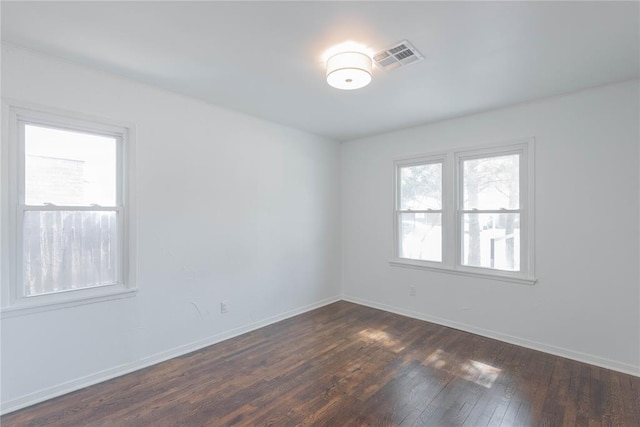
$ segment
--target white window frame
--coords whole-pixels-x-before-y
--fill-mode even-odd
[[[89,116],[15,102],[2,101],[4,131],[2,137],[2,192],[7,195],[2,197],[2,249],[9,255],[2,258],[2,304],[0,308],[3,318],[107,300],[132,296],[136,293],[134,269],[135,242],[133,228],[133,183],[134,127],[130,124],[117,123]],[[116,283],[92,287],[62,291],[38,295],[26,296],[24,292],[22,270],[22,221],[26,211],[111,211],[117,213],[118,238]],[[112,137],[117,139],[116,205],[110,207],[90,206],[42,206],[25,204],[25,177],[24,128],[29,124]]]
[[[394,188],[393,237],[392,259],[388,262],[393,266],[414,268],[529,285],[536,283],[534,264],[534,193],[534,150],[535,142],[532,137],[523,140],[466,149],[454,149],[437,153],[396,159],[393,163]],[[520,212],[520,271],[513,272],[489,268],[462,265],[463,226],[462,193],[462,174],[461,165],[463,160],[478,158],[494,157],[508,154],[520,154],[519,172],[520,186],[520,209],[514,211]],[[441,262],[417,260],[399,257],[400,245],[399,227],[400,209],[400,168],[407,166],[433,163],[437,159],[442,159],[443,165],[442,183],[443,187],[442,232],[443,256]]]
[[[394,170],[394,178],[396,185],[394,185],[394,198],[395,202],[394,217],[394,258],[400,260],[407,260],[409,259],[400,257],[400,249],[401,241],[400,230],[401,218],[403,213],[441,213],[442,229],[442,242],[443,244],[442,253],[443,262],[446,258],[445,249],[447,238],[446,232],[450,229],[443,224],[449,215],[448,203],[446,203],[445,196],[448,192],[446,186],[448,182],[445,178],[446,165],[446,155],[432,155],[396,160]],[[442,164],[442,194],[441,209],[437,210],[401,210],[401,169],[407,167],[423,165],[429,164]],[[436,268],[442,264],[442,262],[427,260],[415,260],[426,266],[430,266]]]

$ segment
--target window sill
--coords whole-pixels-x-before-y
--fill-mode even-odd
[[[133,288],[126,289],[120,288],[115,290],[111,290],[97,294],[88,295],[84,294],[57,300],[37,301],[21,302],[11,306],[0,308],[0,318],[2,319],[28,315],[36,313],[49,311],[68,308],[107,301],[133,297],[137,294],[137,289]]]
[[[505,274],[480,272],[453,268],[444,266],[436,266],[432,264],[415,260],[396,258],[389,261],[390,266],[418,269],[465,276],[485,279],[502,281],[514,283],[531,286],[535,284],[537,280],[536,278],[528,277],[518,277]]]

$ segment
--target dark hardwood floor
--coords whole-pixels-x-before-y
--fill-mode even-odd
[[[421,321],[345,302],[338,302],[189,354],[7,415],[0,419],[2,426],[52,425],[59,426],[252,426],[256,425],[389,426],[640,426],[640,378],[615,372]]]

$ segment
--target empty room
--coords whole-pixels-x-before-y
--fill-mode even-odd
[[[640,418],[640,2],[265,1],[2,1],[0,200],[0,425],[5,426],[597,426],[639,426]]]

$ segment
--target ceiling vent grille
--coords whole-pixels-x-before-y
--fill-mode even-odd
[[[373,59],[377,65],[386,70],[391,70],[417,62],[423,59],[423,57],[412,44],[405,40],[392,47],[376,53],[374,54]]]

